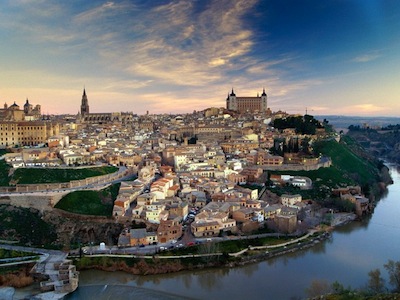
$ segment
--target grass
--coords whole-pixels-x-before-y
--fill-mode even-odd
[[[314,144],[314,149],[317,153],[321,153],[325,156],[331,157],[332,161],[332,166],[328,168],[321,168],[317,170],[305,171],[274,171],[270,174],[288,174],[294,176],[302,176],[309,177],[313,182],[313,189],[309,190],[302,190],[299,188],[291,186],[277,187],[270,189],[279,196],[285,193],[296,194],[300,194],[303,199],[310,199],[321,200],[330,196],[332,188],[342,187],[352,185],[359,185],[363,187],[377,182],[379,177],[377,164],[354,153],[352,149],[357,145],[355,141],[349,140],[344,143],[339,143],[333,140],[321,141]]]
[[[103,216],[110,217],[112,216],[113,204],[118,194],[120,184],[115,184],[100,191],[77,191],[70,193],[65,196],[57,203],[55,207],[69,212],[78,214],[87,215]]]
[[[292,238],[283,236],[279,238],[273,237],[268,237],[247,239],[231,240],[218,242],[204,243],[188,247],[178,248],[160,252],[159,255],[183,255],[198,254],[223,253],[235,253],[252,246],[276,245],[287,241]]]
[[[332,158],[333,167],[343,174],[352,179],[359,184],[362,185],[370,184],[378,178],[377,162],[373,162],[365,157],[361,157],[362,151],[364,151],[357,146],[357,142],[348,137],[344,137],[343,142],[339,143],[333,140],[317,142],[314,146],[314,150]],[[354,151],[357,147],[357,153]]]
[[[8,186],[9,184],[9,176],[8,178],[9,171],[11,168],[6,162],[5,160],[0,160],[0,186]],[[7,153],[6,150],[2,149],[0,149],[0,156],[1,156]]]
[[[11,258],[21,257],[30,256],[34,256],[37,255],[29,252],[28,252],[13,250],[4,249],[0,248],[0,259]]]
[[[84,179],[90,177],[104,175],[116,172],[118,168],[111,166],[103,166],[99,167],[76,169],[60,169],[38,168],[20,168],[16,169],[11,179],[13,182],[21,184],[29,184],[52,183],[58,183]]]

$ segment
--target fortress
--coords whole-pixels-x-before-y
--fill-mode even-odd
[[[232,87],[231,93],[228,93],[228,96],[226,100],[226,108],[229,110],[235,111],[239,113],[255,113],[253,112],[269,113],[270,111],[267,105],[267,95],[264,88],[261,96],[257,95],[256,97],[237,97]]]

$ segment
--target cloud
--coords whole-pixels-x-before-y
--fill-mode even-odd
[[[89,9],[78,14],[74,16],[73,21],[74,22],[88,24],[92,23],[93,24],[99,25],[99,23],[109,18],[113,19],[115,16],[119,15],[124,12],[130,11],[136,8],[133,3],[127,2],[122,2],[116,3],[112,1],[107,2]]]
[[[343,109],[343,111],[352,112],[356,114],[356,115],[361,113],[362,114],[378,113],[384,111],[385,111],[386,108],[370,103],[363,103],[365,104],[361,104],[346,106]]]
[[[352,60],[353,62],[362,63],[369,62],[375,60],[381,56],[381,55],[376,52],[371,52],[373,53],[369,53],[361,55],[356,57]]]
[[[291,62],[290,72],[294,71],[298,57],[286,55],[267,59],[267,49],[263,48],[263,57],[255,57],[253,51],[258,39],[245,17],[253,13],[258,0],[220,0],[194,1],[178,0],[159,5],[160,2],[104,1],[63,2],[41,0],[34,1],[10,1],[9,9],[0,13],[0,28],[13,29],[15,33],[13,37],[29,47],[36,46],[44,60],[26,59],[33,65],[25,66],[26,70],[15,68],[14,78],[21,78],[18,84],[27,83],[30,87],[49,88],[43,95],[51,95],[50,90],[78,88],[78,95],[85,84],[93,100],[91,108],[98,107],[97,111],[118,109],[116,102],[121,103],[122,110],[130,105],[139,111],[148,107],[150,111],[161,112],[173,108],[182,112],[203,109],[209,106],[224,106],[226,94],[233,85],[239,95],[255,95],[265,88],[271,104],[290,106],[289,101],[297,100],[295,92],[307,90],[311,86],[319,84],[319,80],[298,80],[291,82],[283,79],[286,75],[281,67]],[[26,91],[20,89],[24,97]]]
[[[199,86],[209,84],[222,79],[229,70],[234,70],[240,62],[237,60],[249,53],[253,44],[251,31],[245,28],[241,17],[254,6],[255,1],[241,1],[211,1],[204,10],[198,11],[193,2],[183,1],[172,2],[168,4],[155,7],[138,15],[135,15],[135,22],[127,25],[129,29],[124,35],[136,37],[133,41],[126,40],[123,47],[99,47],[101,56],[109,59],[132,76],[142,76],[159,80],[175,85],[190,86]],[[126,37],[120,36],[118,39],[122,40]]]

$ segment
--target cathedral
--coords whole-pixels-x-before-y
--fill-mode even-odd
[[[42,116],[41,113],[41,107],[38,103],[35,107],[31,104],[27,98],[22,110],[16,102],[9,106],[5,102],[3,109],[0,109],[0,121],[33,121],[40,120]]]
[[[264,113],[270,112],[267,106],[267,95],[264,88],[261,96],[257,95],[256,97],[237,97],[232,87],[231,93],[228,93],[228,96],[226,100],[226,106],[228,110],[235,111],[239,113],[253,113],[257,112]]]
[[[109,124],[118,123],[125,124],[132,123],[133,119],[133,113],[129,112],[124,112],[102,113],[90,113],[88,99],[86,94],[86,90],[84,88],[81,102],[80,113],[79,117],[82,123],[89,124]]]

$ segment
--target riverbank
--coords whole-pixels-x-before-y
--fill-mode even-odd
[[[272,258],[283,257],[307,249],[320,247],[321,242],[331,238],[332,233],[337,228],[354,220],[355,214],[337,214],[335,217],[335,226],[329,227],[319,228],[319,231],[312,232],[299,238],[291,238],[279,244],[260,246],[250,246],[237,253],[217,253],[214,260],[204,257],[193,257],[193,255],[186,255],[186,257],[175,258],[165,257],[160,255],[148,256],[140,256],[136,257],[137,261],[133,262],[132,255],[122,255],[118,258],[115,256],[106,255],[92,257],[97,263],[80,268],[80,270],[88,270],[93,269],[105,271],[112,274],[116,271],[122,271],[127,274],[139,275],[143,278],[152,277],[151,275],[174,274],[186,274],[181,271],[207,270],[230,269],[272,260]],[[84,257],[85,261],[89,257]]]
[[[329,228],[320,230],[312,230],[308,233],[298,238],[291,238],[283,237],[279,239],[275,239],[271,244],[263,244],[263,238],[248,238],[236,241],[226,241],[232,243],[238,243],[245,246],[239,251],[233,252],[219,251],[218,243],[208,243],[201,245],[196,250],[201,253],[195,253],[194,248],[191,248],[193,253],[184,254],[180,253],[175,254],[171,253],[150,255],[117,255],[113,254],[85,256],[79,259],[75,259],[74,263],[79,270],[95,269],[105,271],[122,271],[130,274],[139,275],[152,275],[172,273],[197,269],[232,267],[245,265],[244,264],[257,262],[288,253],[311,247],[330,237]],[[281,240],[281,243],[276,243]]]

